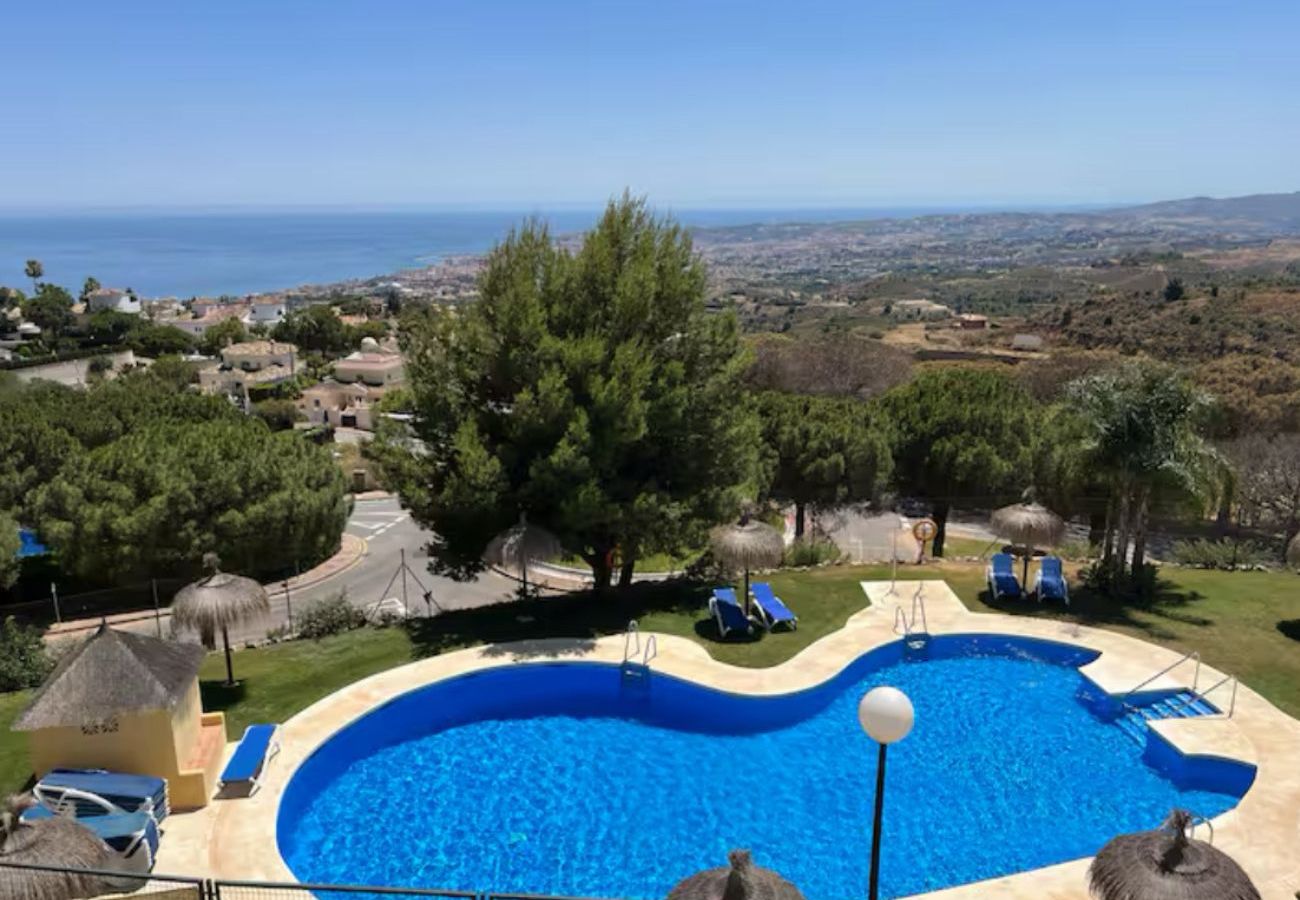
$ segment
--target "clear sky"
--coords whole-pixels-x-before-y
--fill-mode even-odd
[[[597,204],[625,187],[674,207],[1101,203],[1300,189],[1300,1],[892,0],[665,0],[589,2],[562,0],[222,0],[211,2],[112,0],[13,0],[0,13],[0,206],[395,204],[507,207]]]

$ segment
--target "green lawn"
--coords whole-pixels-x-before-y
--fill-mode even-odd
[[[622,632],[629,619],[636,618],[642,629],[683,636],[701,643],[717,660],[736,665],[760,667],[781,663],[820,637],[842,626],[849,616],[867,604],[858,581],[889,578],[889,566],[827,568],[774,574],[769,582],[800,617],[800,629],[721,642],[705,608],[708,590],[699,586],[642,584],[611,598],[575,595],[473,610],[454,611],[401,628],[367,629],[315,642],[303,641],[235,652],[235,667],[241,685],[232,692],[222,687],[223,663],[219,654],[210,655],[201,672],[205,709],[226,711],[232,738],[252,721],[282,721],[345,684],[408,661],[477,644],[546,637],[589,639]],[[991,606],[985,593],[983,564],[942,563],[900,568],[899,579],[944,578],[971,609],[1062,619],[1107,627],[1179,649],[1199,649],[1209,664],[1235,674],[1291,715],[1300,716],[1300,577],[1286,572],[1242,573],[1165,569],[1156,599],[1143,605],[1116,603],[1075,588],[1070,609],[1024,601]],[[0,784],[17,790],[27,778],[23,740],[6,729],[0,732]],[[0,695],[0,729],[11,722],[26,701],[27,694]]]

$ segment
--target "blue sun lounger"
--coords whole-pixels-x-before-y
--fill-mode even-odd
[[[751,592],[760,613],[760,618],[764,625],[769,631],[778,624],[787,624],[792,630],[797,628],[798,618],[773,591],[769,583],[757,582],[751,585]]]
[[[753,630],[753,623],[740,607],[733,589],[729,588],[718,588],[713,590],[713,595],[709,602],[709,611],[716,620],[721,636],[726,637],[730,632],[737,631],[749,633]]]
[[[159,823],[169,814],[169,806],[166,780],[160,777],[117,773],[102,770],[80,769],[54,769],[42,777],[34,787],[33,794],[41,804],[59,813],[75,814],[79,818],[123,812],[147,812]]]
[[[218,785],[220,789],[235,785],[247,785],[250,797],[260,786],[260,780],[265,766],[280,750],[276,737],[279,726],[271,724],[256,724],[248,726],[235,751],[222,773]]]
[[[1042,558],[1039,569],[1034,581],[1033,592],[1039,601],[1046,599],[1062,600],[1065,604],[1069,606],[1068,585],[1063,573],[1062,562],[1059,557],[1047,556]]]
[[[1014,573],[1012,557],[1006,553],[998,553],[991,556],[986,574],[990,593],[995,600],[1003,597],[1018,598],[1022,595],[1021,586]]]
[[[159,831],[157,823],[147,811],[111,813],[76,817],[78,823],[90,829],[126,863],[125,871],[151,871],[159,843]],[[21,817],[22,821],[33,821],[52,818],[60,814],[44,805],[36,805],[24,811]]]

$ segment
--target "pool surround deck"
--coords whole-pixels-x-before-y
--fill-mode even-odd
[[[365,678],[325,698],[285,722],[280,737],[282,751],[268,768],[259,791],[249,798],[218,799],[203,810],[169,818],[157,863],[157,871],[254,880],[296,880],[279,854],[275,828],[280,800],[295,770],[318,747],[345,726],[394,697],[443,679],[487,668],[561,660],[619,663],[623,660],[623,635],[590,639],[557,639],[482,646],[421,660]],[[867,651],[900,638],[894,631],[896,609],[910,611],[914,593],[922,591],[930,634],[989,633],[1049,640],[1097,650],[1101,656],[1079,670],[1105,692],[1120,695],[1180,658],[1179,653],[1111,631],[1047,619],[970,612],[943,581],[907,581],[891,593],[889,581],[861,583],[872,604],[850,617],[843,628],[823,637],[783,664],[765,669],[739,668],[715,661],[701,644],[681,637],[658,634],[655,670],[725,691],[757,695],[785,694],[826,682]],[[1214,820],[1214,842],[1246,868],[1265,900],[1293,900],[1300,883],[1300,724],[1243,684],[1238,690],[1234,714],[1154,722],[1155,731],[1183,753],[1241,760],[1257,767],[1256,780],[1238,806]],[[1020,900],[1087,900],[1087,858],[925,894],[931,900],[969,900],[992,897]],[[1149,690],[1190,687],[1192,666],[1182,665],[1149,685]],[[1203,664],[1200,685],[1212,685],[1224,675]]]

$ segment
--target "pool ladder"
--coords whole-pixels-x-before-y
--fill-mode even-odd
[[[901,604],[895,607],[894,632],[903,636],[906,646],[912,650],[923,649],[929,642],[930,638],[924,600],[923,587],[919,585],[912,599],[910,616]]]
[[[1209,704],[1208,695],[1226,685],[1230,686],[1231,692],[1227,716],[1232,718],[1235,708],[1238,683],[1236,676],[1228,674],[1204,690],[1199,690],[1199,681],[1201,666],[1201,657],[1198,651],[1191,651],[1149,677],[1121,696],[1120,703],[1127,711],[1135,708],[1129,702],[1130,697],[1168,673],[1188,662],[1194,663],[1193,677],[1189,696],[1178,701],[1174,707],[1182,705],[1190,706],[1196,703]]]
[[[640,682],[648,684],[650,672],[650,663],[657,655],[657,643],[655,635],[648,635],[643,645],[636,620],[630,620],[626,629],[623,659],[620,667],[622,678],[625,682]]]

